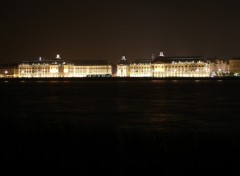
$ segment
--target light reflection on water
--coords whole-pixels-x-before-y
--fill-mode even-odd
[[[15,107],[15,111],[11,115],[22,114],[31,118],[32,114],[38,117],[40,112],[53,118],[57,116],[64,118],[67,114],[71,120],[71,116],[79,120],[86,118],[94,119],[100,123],[102,119],[109,120],[117,124],[129,124],[129,128],[133,128],[139,124],[144,127],[144,123],[155,126],[158,125],[162,128],[169,128],[173,123],[175,128],[180,128],[185,127],[187,122],[189,128],[218,128],[216,124],[221,128],[226,125],[230,125],[232,119],[236,120],[236,114],[240,113],[237,107],[240,107],[239,101],[237,100],[239,83],[235,81],[170,81],[158,80],[160,81],[140,81],[136,82],[126,81],[81,81],[77,82],[61,81],[55,81],[25,82],[25,84],[20,84],[16,82],[11,82],[1,88],[4,93],[3,98],[5,103],[1,105],[3,112],[8,111],[10,107]],[[226,123],[216,123],[219,121],[223,121]],[[12,97],[10,100],[8,97]]]
[[[183,176],[187,170],[197,171],[204,176],[204,168],[208,171],[212,169],[213,173],[221,173],[218,166],[223,164],[228,171],[239,164],[231,162],[231,166],[226,166],[229,160],[237,159],[240,155],[239,149],[240,145],[238,141],[240,129],[239,108],[240,107],[239,92],[240,83],[236,81],[167,81],[162,80],[158,81],[85,81],[64,82],[60,81],[42,82],[27,81],[23,84],[18,82],[9,82],[0,86],[1,99],[0,103],[1,121],[0,126],[3,151],[1,155],[4,160],[9,160],[13,166],[19,165],[26,166],[38,164],[41,169],[44,164],[53,167],[71,169],[73,165],[87,171],[97,169],[106,171],[118,169],[119,175],[140,173],[145,170],[147,175],[149,171],[163,172],[165,170],[166,175],[176,175],[180,172]]]

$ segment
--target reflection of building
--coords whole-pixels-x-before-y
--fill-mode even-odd
[[[232,74],[239,75],[240,73],[240,58],[232,58],[234,59],[230,59],[229,62],[229,72]]]

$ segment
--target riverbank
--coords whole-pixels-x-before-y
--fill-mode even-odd
[[[75,78],[77,77],[67,77],[61,78],[63,77],[60,77],[56,78],[0,78],[0,81],[92,81],[90,80],[99,81],[97,80],[102,81],[143,81],[166,80],[174,80],[172,81],[179,80],[240,80],[240,77],[166,77],[162,78],[148,77],[81,77]]]

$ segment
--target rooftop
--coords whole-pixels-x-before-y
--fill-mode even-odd
[[[150,64],[154,61],[151,59],[137,59],[133,61],[132,64]]]
[[[165,57],[159,56],[155,58],[153,62],[154,63],[158,62],[159,64],[159,62],[162,63],[160,62],[165,63],[172,63],[173,61],[176,62],[184,62],[199,61],[207,61],[207,59],[205,59],[201,56],[193,56],[179,57],[173,56],[175,57]]]
[[[70,63],[63,60],[52,59],[50,60],[34,60],[26,61],[22,61],[21,64],[51,64],[55,65],[64,64],[68,63],[68,64]]]
[[[71,62],[75,64],[76,65],[90,65],[88,66],[93,65],[110,65],[107,60],[97,59],[99,60],[72,60]]]

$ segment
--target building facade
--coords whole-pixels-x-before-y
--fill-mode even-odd
[[[40,60],[36,61],[25,61],[18,65],[18,73],[19,77],[30,77],[47,77],[70,77],[72,76],[73,68],[73,64],[69,63],[64,62],[66,61],[60,60]]]
[[[229,62],[226,60],[220,59],[214,58],[216,59],[209,59],[210,61],[210,67],[211,73],[209,74],[213,77],[214,76],[221,76],[228,75],[229,73]]]
[[[153,75],[153,73],[152,60],[148,59],[138,59],[136,60],[132,63],[129,65],[130,74],[130,77],[152,77]]]
[[[207,59],[200,57],[165,57],[162,51],[158,57],[150,59],[139,59],[135,60],[131,63],[128,62],[125,56],[123,56],[115,68],[105,60],[78,60],[66,61],[60,58],[59,54],[55,59],[47,60],[41,59],[30,61],[24,61],[19,64],[10,64],[0,65],[0,77],[12,77],[29,78],[72,77],[113,77],[113,67],[114,69],[114,76],[119,77],[155,77],[159,78],[168,77],[203,77],[226,76],[232,75],[239,76],[240,74],[240,58],[234,58],[227,60],[223,60],[215,58]]]
[[[162,51],[159,56],[153,59],[138,59],[136,60],[132,63],[128,65],[126,64],[122,64],[121,62],[123,58],[117,66],[118,69],[117,76],[122,77],[124,77],[129,76],[127,75],[125,74],[124,70],[129,70],[129,75],[131,77],[209,77],[211,72],[211,62],[201,57],[165,57]]]
[[[230,59],[229,62],[229,70],[230,74],[238,76],[236,75],[240,75],[240,58],[232,58],[234,59]]]
[[[73,73],[74,73],[72,77],[99,77],[112,76],[112,65],[110,64],[105,60],[83,60],[81,61],[73,61],[74,65]]]
[[[128,63],[126,58],[124,55],[118,64],[117,67],[117,71],[116,76],[119,77],[128,77],[130,76],[129,63]]]
[[[1,65],[0,66],[0,78],[5,78],[3,77],[8,78],[17,78],[18,76],[18,64],[3,64]]]
[[[182,62],[164,63],[156,63],[153,65],[154,69],[154,72],[153,77],[209,77],[210,73],[210,71],[209,64],[199,61],[197,62]]]
[[[153,76],[156,77],[209,77],[210,75],[210,62],[200,57],[168,57],[160,56],[156,58],[155,58],[153,62]]]
[[[18,65],[18,73],[19,77],[25,78],[30,77],[62,77],[85,77],[89,76],[90,77],[97,76],[112,75],[112,66],[105,61],[106,60],[86,61],[75,61],[67,62],[63,60],[58,56],[56,59],[50,60],[44,60],[40,59],[35,61],[25,61]]]

